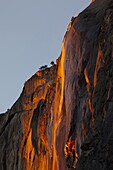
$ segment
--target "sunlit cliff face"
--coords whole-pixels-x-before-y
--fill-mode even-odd
[[[49,140],[48,138],[49,132],[49,126],[52,126],[53,122],[52,113],[51,113],[47,115],[48,109],[52,112],[54,91],[52,92],[50,91],[54,89],[55,84],[54,79],[56,72],[56,66],[54,66],[50,69],[46,69],[46,70],[37,72],[25,85],[24,94],[23,99],[24,97],[24,102],[23,106],[26,111],[22,116],[21,119],[23,130],[23,137],[21,145],[20,154],[21,158],[25,160],[24,165],[24,169],[30,170],[35,169],[49,169],[51,168],[52,160],[52,151],[51,136]],[[49,122],[48,126],[47,125],[47,121]],[[46,133],[47,129],[48,128],[48,132]],[[52,94],[49,96],[50,92]],[[46,108],[45,106],[46,103]]]

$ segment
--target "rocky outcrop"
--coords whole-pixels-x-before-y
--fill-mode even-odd
[[[113,102],[112,96],[113,90],[113,53],[113,0],[96,0],[76,18],[73,17],[69,25],[63,41],[61,54],[57,61],[56,65],[39,71],[26,82],[22,93],[16,103],[4,114],[0,114],[0,164],[1,170],[68,170],[72,169],[81,170],[113,170],[113,164]]]

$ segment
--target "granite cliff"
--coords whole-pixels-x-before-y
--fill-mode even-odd
[[[80,170],[113,170],[113,0],[98,0],[92,1],[91,5],[78,15],[78,17],[73,17],[69,25],[62,44],[62,49],[60,57],[57,59],[56,64],[49,68],[44,69],[35,73],[25,84],[22,92],[19,98],[13,106],[5,113],[0,115],[0,170]]]

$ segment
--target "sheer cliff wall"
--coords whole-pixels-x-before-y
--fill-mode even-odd
[[[13,106],[4,114],[0,114],[0,166],[1,170],[66,170],[74,169],[79,170],[113,170],[113,109],[113,40],[113,4],[112,0],[96,0],[77,17],[73,17],[69,25],[63,41],[61,54],[54,66],[45,69],[36,73],[25,83],[23,90],[19,98]]]

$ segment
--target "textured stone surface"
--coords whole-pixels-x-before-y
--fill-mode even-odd
[[[22,93],[16,103],[4,114],[0,114],[0,169],[3,170],[72,170],[113,170],[113,0],[96,0],[76,18],[73,17],[69,25],[63,41],[61,54],[57,61],[56,65],[39,71],[26,82]]]

